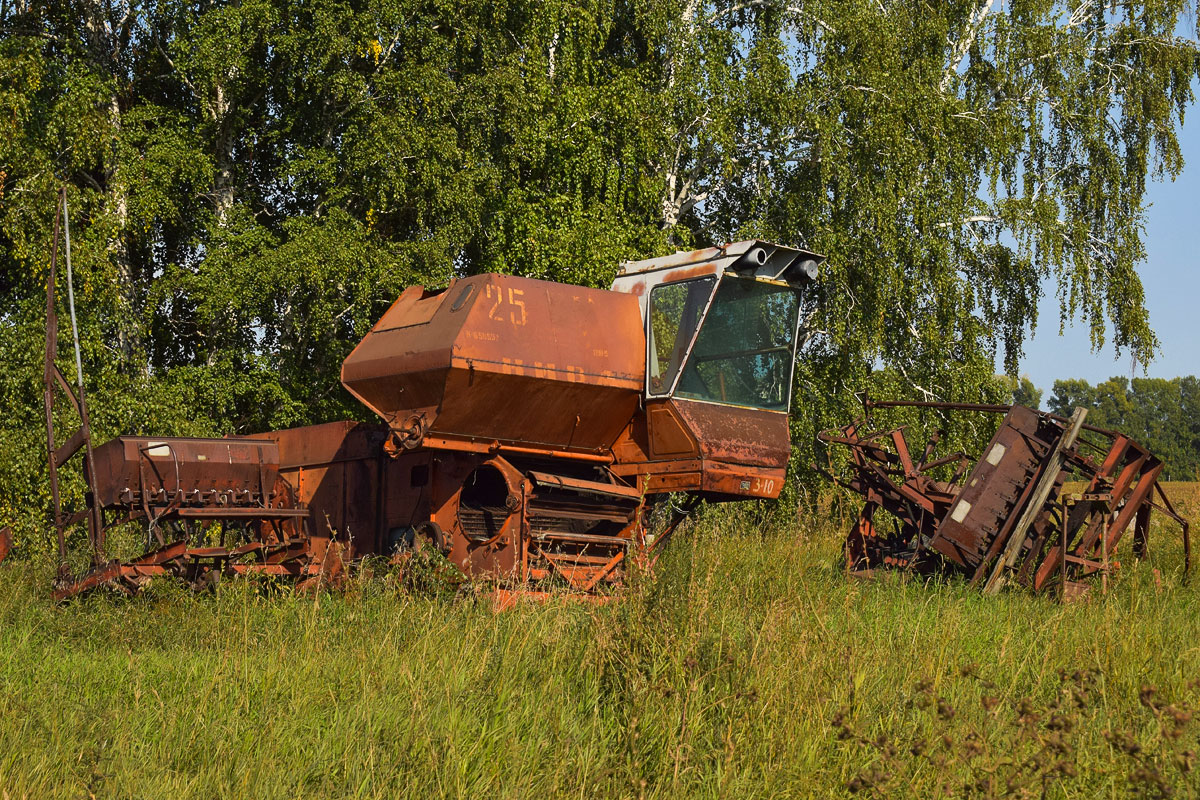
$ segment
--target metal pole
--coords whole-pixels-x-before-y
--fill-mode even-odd
[[[83,376],[81,360],[81,354],[76,317],[73,290],[73,279],[71,259],[71,246],[69,220],[69,213],[66,194],[64,190],[63,195],[63,212],[65,247],[65,259],[67,274],[68,304],[72,330],[75,357],[77,384],[81,398],[83,393]]]
[[[103,513],[97,504],[92,490],[95,472],[89,417],[84,386],[80,346],[74,301],[69,224],[69,213],[65,188],[62,195],[63,207],[65,257],[67,272],[68,304],[74,345],[79,409],[84,440],[85,454],[85,482],[89,488],[87,497],[89,530],[91,537],[93,562],[98,565],[104,561],[103,551],[105,544],[105,537]]]
[[[56,205],[50,267],[47,282],[46,333],[44,384],[44,403],[46,420],[48,468],[60,564],[66,560],[65,534],[62,516],[60,492],[55,451],[53,405],[55,365],[54,360],[57,350],[58,323],[55,308],[55,291],[61,212],[61,208]]]

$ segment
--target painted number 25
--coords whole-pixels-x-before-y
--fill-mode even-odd
[[[515,326],[521,326],[526,324],[526,309],[524,301],[520,299],[524,293],[522,289],[507,288],[507,302],[510,307],[507,319]],[[504,321],[503,311],[501,307],[505,302],[505,287],[486,285],[486,297],[492,300],[494,294],[494,303],[490,309],[488,315],[490,319]]]

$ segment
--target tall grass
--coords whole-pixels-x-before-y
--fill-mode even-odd
[[[1109,594],[1068,606],[1015,591],[986,599],[958,583],[893,579],[857,583],[839,570],[839,532],[831,525],[785,524],[722,508],[683,533],[653,575],[636,580],[620,601],[599,607],[562,600],[495,614],[485,594],[443,599],[409,593],[379,578],[355,580],[344,593],[303,596],[237,580],[200,596],[161,582],[133,601],[98,594],[58,608],[48,600],[46,571],[23,562],[0,567],[0,797],[577,797],[1036,796],[1064,797],[1195,796],[1199,724],[1189,716],[1200,703],[1200,627],[1196,587],[1180,585],[1178,548],[1158,536],[1148,562],[1124,565]]]

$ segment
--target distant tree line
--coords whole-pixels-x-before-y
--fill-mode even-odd
[[[1087,423],[1125,432],[1165,462],[1164,477],[1169,480],[1200,480],[1200,378],[1189,376],[1171,379],[1113,377],[1095,386],[1082,379],[1056,380],[1047,404],[1050,411],[1066,416],[1077,407],[1087,408]]]

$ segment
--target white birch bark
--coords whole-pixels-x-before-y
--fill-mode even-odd
[[[960,37],[953,47],[951,56],[940,86],[940,90],[944,95],[951,87],[959,66],[981,31],[985,20],[993,5],[994,0],[983,0],[969,18],[965,29]]]

